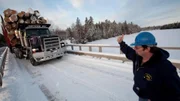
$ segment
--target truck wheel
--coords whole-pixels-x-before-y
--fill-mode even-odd
[[[15,57],[21,59],[23,58],[23,54],[22,51],[21,51],[18,49],[14,49],[15,53],[14,51],[15,55]]]
[[[28,53],[26,57],[27,60],[30,59],[30,55]]]
[[[21,51],[19,51],[18,54],[18,58],[21,59],[23,58],[23,55]]]
[[[2,87],[2,82],[3,84],[2,78],[2,74],[0,72],[0,87]]]
[[[37,66],[39,63],[35,61],[36,60],[32,57],[31,56],[30,61],[33,66]]]
[[[30,55],[28,49],[26,52],[26,57],[25,57],[27,60],[30,59]]]
[[[57,59],[61,59],[62,57],[63,56],[59,56],[58,58],[57,56]]]
[[[15,54],[15,58],[18,58],[18,54],[16,52]]]
[[[14,52],[11,46],[9,48],[11,53],[15,53]]]

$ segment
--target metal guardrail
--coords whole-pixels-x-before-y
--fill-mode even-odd
[[[102,53],[102,48],[116,48],[120,48],[120,46],[116,46],[101,44],[67,44],[66,46],[72,47],[71,48],[73,51],[74,49],[74,47],[79,47],[79,51],[83,50],[82,49],[82,47],[89,47],[89,51],[92,51],[92,47],[98,47],[100,53],[101,51]],[[176,50],[180,50],[180,47],[159,47],[163,49]],[[122,52],[119,53],[122,54]],[[121,49],[119,49],[119,50],[120,50]]]
[[[120,54],[112,54],[102,53],[102,48],[104,47],[108,48],[106,47],[111,48],[120,48],[120,46],[116,46],[106,45],[100,44],[96,45],[92,44],[68,44],[65,46],[71,47],[71,50],[66,50],[67,53],[77,54],[82,55],[86,55],[102,58],[102,57],[105,58],[111,59],[122,60],[123,62],[128,61],[129,61],[121,51],[120,50]],[[180,60],[170,59],[169,59],[173,64],[175,66],[180,69]],[[179,50],[180,50],[180,47],[159,47],[163,49]],[[92,47],[99,47],[99,52],[92,52]],[[89,47],[89,52],[82,51],[82,47]],[[74,48],[75,47],[79,47],[79,51],[75,51]]]
[[[7,54],[8,48],[6,48],[0,57],[0,87],[1,87],[3,83],[2,79],[4,75],[4,71],[6,58]]]

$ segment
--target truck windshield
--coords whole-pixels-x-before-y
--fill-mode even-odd
[[[50,33],[51,32],[47,29],[27,29],[26,31],[26,35],[29,36],[36,36],[49,35]]]

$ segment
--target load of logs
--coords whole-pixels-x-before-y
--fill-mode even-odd
[[[18,26],[18,24],[45,24],[48,22],[42,17],[40,17],[40,14],[38,10],[34,10],[34,11],[31,9],[28,10],[28,12],[22,11],[18,13],[16,10],[11,9],[7,8],[9,9],[4,10],[4,19],[6,28],[8,32],[11,32],[8,34],[12,34],[10,33],[15,31],[13,30],[16,30]]]
[[[18,30],[18,25],[21,24],[45,24],[47,23],[47,19],[46,21],[43,17],[40,17],[40,12],[37,10],[28,9],[28,11],[26,12],[24,11],[18,12],[15,10],[11,9],[7,8],[9,9],[4,10],[4,21],[5,27],[8,32],[8,36],[12,44],[13,42],[14,44],[17,43],[17,38],[15,38],[16,35],[19,29]]]

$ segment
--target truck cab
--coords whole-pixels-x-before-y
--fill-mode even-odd
[[[10,34],[7,30],[4,24],[3,19],[2,21],[2,30],[9,48],[10,48],[11,52],[15,54],[15,57],[20,59],[24,58],[29,59],[32,65],[35,66],[44,61],[49,60],[56,58],[60,58],[64,55],[65,49],[65,43],[59,39],[58,35],[52,34],[49,30],[50,24],[19,24],[17,29],[15,31],[14,37],[10,38]],[[2,17],[1,18],[2,20]]]
[[[15,54],[15,58],[16,57],[20,59],[24,58],[29,59],[32,65],[37,65],[41,62],[52,59],[57,58],[59,58],[63,56],[65,51],[65,44],[64,42],[60,40],[59,36],[54,34],[49,31],[50,24],[47,24],[47,22],[44,18],[39,16],[35,10],[34,13],[27,13],[29,12],[23,13],[24,12],[18,13],[16,16],[17,11],[16,10],[8,9],[4,11],[4,18],[0,15],[1,22],[1,26],[3,34],[5,38],[7,44],[10,50],[10,52]]]
[[[55,58],[59,58],[63,56],[64,55],[65,47],[65,43],[61,41],[59,37],[56,35],[51,34],[48,28],[51,25],[49,24],[29,25],[29,24],[27,25],[20,25],[20,29],[16,35],[17,38],[19,38],[21,47],[16,46],[14,49],[14,51],[17,57],[21,58],[22,56],[22,55],[27,58],[30,59],[31,64],[34,65],[34,66],[39,64],[40,62],[48,60]]]

